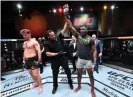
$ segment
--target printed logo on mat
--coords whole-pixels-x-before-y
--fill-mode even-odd
[[[127,89],[132,91],[133,93],[133,77],[131,77],[118,73],[113,71],[109,71],[108,73],[107,71],[108,76],[107,80],[108,80],[109,83],[110,81],[110,85],[111,85],[123,91],[123,90]]]
[[[9,80],[2,83],[1,86],[1,91],[5,91],[18,86],[21,85],[26,84],[24,83],[32,82],[32,79],[30,75],[28,74],[24,74],[26,75],[20,75]]]
[[[98,74],[94,72],[94,78],[95,83],[94,87],[100,90],[110,97],[132,97],[133,93],[133,76],[131,74],[127,73],[111,68],[103,66],[100,66],[101,70]],[[63,69],[61,67],[60,71],[60,75],[59,73],[60,78],[58,78],[59,82],[68,82],[67,76],[66,75]],[[82,81],[82,83],[86,83],[90,84],[90,79],[87,73],[88,72],[85,72],[85,76],[83,76]],[[72,79],[74,83],[77,83],[77,73],[74,74],[76,75],[72,74]],[[71,70],[73,70],[72,67]]]

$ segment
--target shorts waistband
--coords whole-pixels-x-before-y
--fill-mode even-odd
[[[26,62],[28,60],[37,60],[37,57],[35,56],[36,57],[26,58]]]
[[[89,60],[78,57],[80,60],[91,61],[93,60],[89,59],[87,59]]]

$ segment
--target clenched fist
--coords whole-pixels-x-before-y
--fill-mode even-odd
[[[69,8],[68,4],[65,4],[63,7],[63,11],[66,12],[70,11],[69,10]]]

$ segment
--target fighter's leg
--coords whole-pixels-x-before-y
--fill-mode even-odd
[[[33,60],[29,62],[30,66],[31,70],[32,68],[32,73],[33,77],[37,83],[39,87],[38,95],[39,94],[41,94],[43,90],[41,78],[38,68],[39,68],[39,65],[37,61]]]
[[[29,61],[25,61],[24,68],[25,66],[25,70],[26,68],[34,81],[34,83],[32,85],[31,89],[37,86],[38,86],[38,84],[35,77],[33,75],[31,67],[31,62]]]
[[[31,89],[33,89],[33,88],[38,86],[38,84],[34,76],[33,75],[32,70],[30,69],[28,69],[28,71],[34,81],[35,81],[32,85]]]
[[[77,76],[78,86],[74,91],[75,93],[79,91],[81,88],[81,84],[82,74],[83,68],[77,68]]]
[[[41,94],[43,92],[43,88],[41,78],[39,71],[37,69],[33,69],[35,70],[32,70],[33,75],[35,79],[39,86],[38,94]]]
[[[87,61],[89,62],[86,62],[88,68],[87,69],[88,74],[90,78],[91,90],[92,97],[97,97],[95,96],[94,87],[94,80],[93,71],[94,65],[93,67],[92,61]]]
[[[83,60],[79,58],[78,58],[76,67],[77,69],[77,76],[78,86],[74,91],[74,92],[78,92],[81,88],[81,85],[82,73],[84,67]]]

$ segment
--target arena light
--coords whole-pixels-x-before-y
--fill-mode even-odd
[[[53,9],[53,13],[56,13],[56,9]]]
[[[111,9],[114,10],[115,6],[113,5],[112,4]]]
[[[105,11],[107,8],[106,4],[103,8],[104,8]]]
[[[22,8],[21,4],[17,4],[17,8],[19,9],[23,9]]]
[[[5,51],[8,51],[8,49],[5,49]]]
[[[60,7],[58,10],[61,14],[62,10]]]
[[[83,7],[80,7],[80,10],[81,12],[85,10],[84,9]]]

